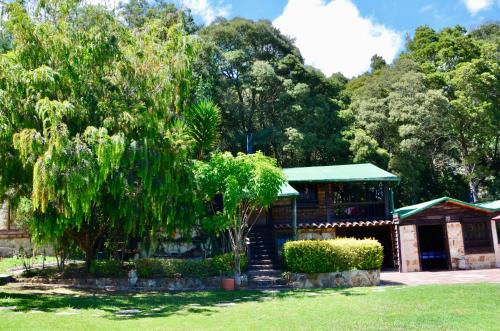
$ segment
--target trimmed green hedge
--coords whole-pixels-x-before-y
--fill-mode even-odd
[[[342,239],[322,240],[312,240],[290,241],[286,242],[284,246],[283,253],[284,260],[287,267],[291,272],[308,273],[321,273],[354,270],[367,270],[380,269],[383,261],[383,247],[378,241],[371,239],[366,239],[340,238]]]
[[[171,278],[191,277],[200,278],[205,277],[218,276],[222,273],[229,273],[233,270],[234,262],[234,258],[233,254],[224,254],[213,258],[203,259],[164,259],[152,258],[140,259],[134,262],[137,273],[139,277],[146,278],[164,277]],[[242,270],[245,270],[247,265],[247,260],[246,256],[241,256],[241,266]]]

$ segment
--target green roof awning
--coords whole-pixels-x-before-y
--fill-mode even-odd
[[[407,218],[411,216],[419,213],[431,207],[439,204],[445,202],[450,202],[470,208],[476,209],[487,212],[492,212],[495,210],[485,207],[481,206],[477,204],[473,204],[469,203],[459,200],[448,197],[442,197],[437,199],[432,200],[413,205],[407,206],[394,210],[393,214],[398,214],[400,220]]]
[[[289,182],[347,182],[370,181],[399,181],[399,178],[395,175],[384,170],[370,163],[364,164],[341,165],[325,166],[306,167],[294,168],[286,168],[282,170],[287,177]]]
[[[284,198],[289,197],[294,197],[299,196],[299,192],[296,190],[289,184],[285,182],[282,186],[281,189],[280,194],[279,192],[278,197]]]
[[[486,202],[480,203],[475,204],[477,205],[486,208],[491,209],[495,211],[500,211],[500,200],[496,200],[496,201]]]

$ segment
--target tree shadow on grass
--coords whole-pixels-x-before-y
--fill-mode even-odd
[[[24,292],[21,287],[21,291],[0,291],[0,306],[16,306],[16,311],[26,312],[31,311],[55,312],[62,309],[69,308],[80,310],[97,309],[109,313],[102,316],[111,319],[138,319],[146,317],[165,317],[175,314],[199,314],[210,315],[218,312],[220,308],[229,308],[245,302],[264,302],[270,300],[281,300],[287,298],[310,298],[322,295],[329,295],[335,293],[348,296],[355,295],[363,295],[363,292],[353,291],[352,289],[302,290],[267,291],[247,290],[230,292],[221,290],[198,292],[145,292],[113,293],[98,291],[72,291],[68,293],[34,293]],[[127,310],[138,310],[132,313],[122,312]]]

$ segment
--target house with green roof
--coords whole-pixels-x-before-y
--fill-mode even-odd
[[[473,204],[448,197],[442,197],[429,201],[404,207],[394,210],[394,220],[397,224],[400,260],[400,271],[405,272],[416,271],[439,270],[475,269],[500,267],[500,247],[499,243],[500,231],[500,219],[496,220],[500,210],[500,201]]]
[[[282,170],[287,178],[287,182],[282,188],[278,199],[254,227],[251,234],[253,239],[260,238],[260,240],[254,240],[251,249],[256,258],[277,258],[284,241],[295,239],[326,239],[338,236],[361,237],[370,237],[378,239],[384,247],[384,266],[390,268],[398,267],[396,238],[397,231],[391,213],[392,200],[391,195],[392,190],[399,182],[399,177],[370,163],[359,164],[286,168]]]

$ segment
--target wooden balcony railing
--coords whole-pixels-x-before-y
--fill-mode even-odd
[[[323,205],[321,206],[315,206],[308,204],[307,205],[297,204],[297,223],[317,222],[351,220],[366,220],[381,219],[389,217],[387,213],[388,209],[385,205],[384,201],[378,202],[361,202],[334,204],[329,208]],[[291,222],[292,216],[292,205],[278,205],[271,208],[271,215],[273,222],[280,223]]]

